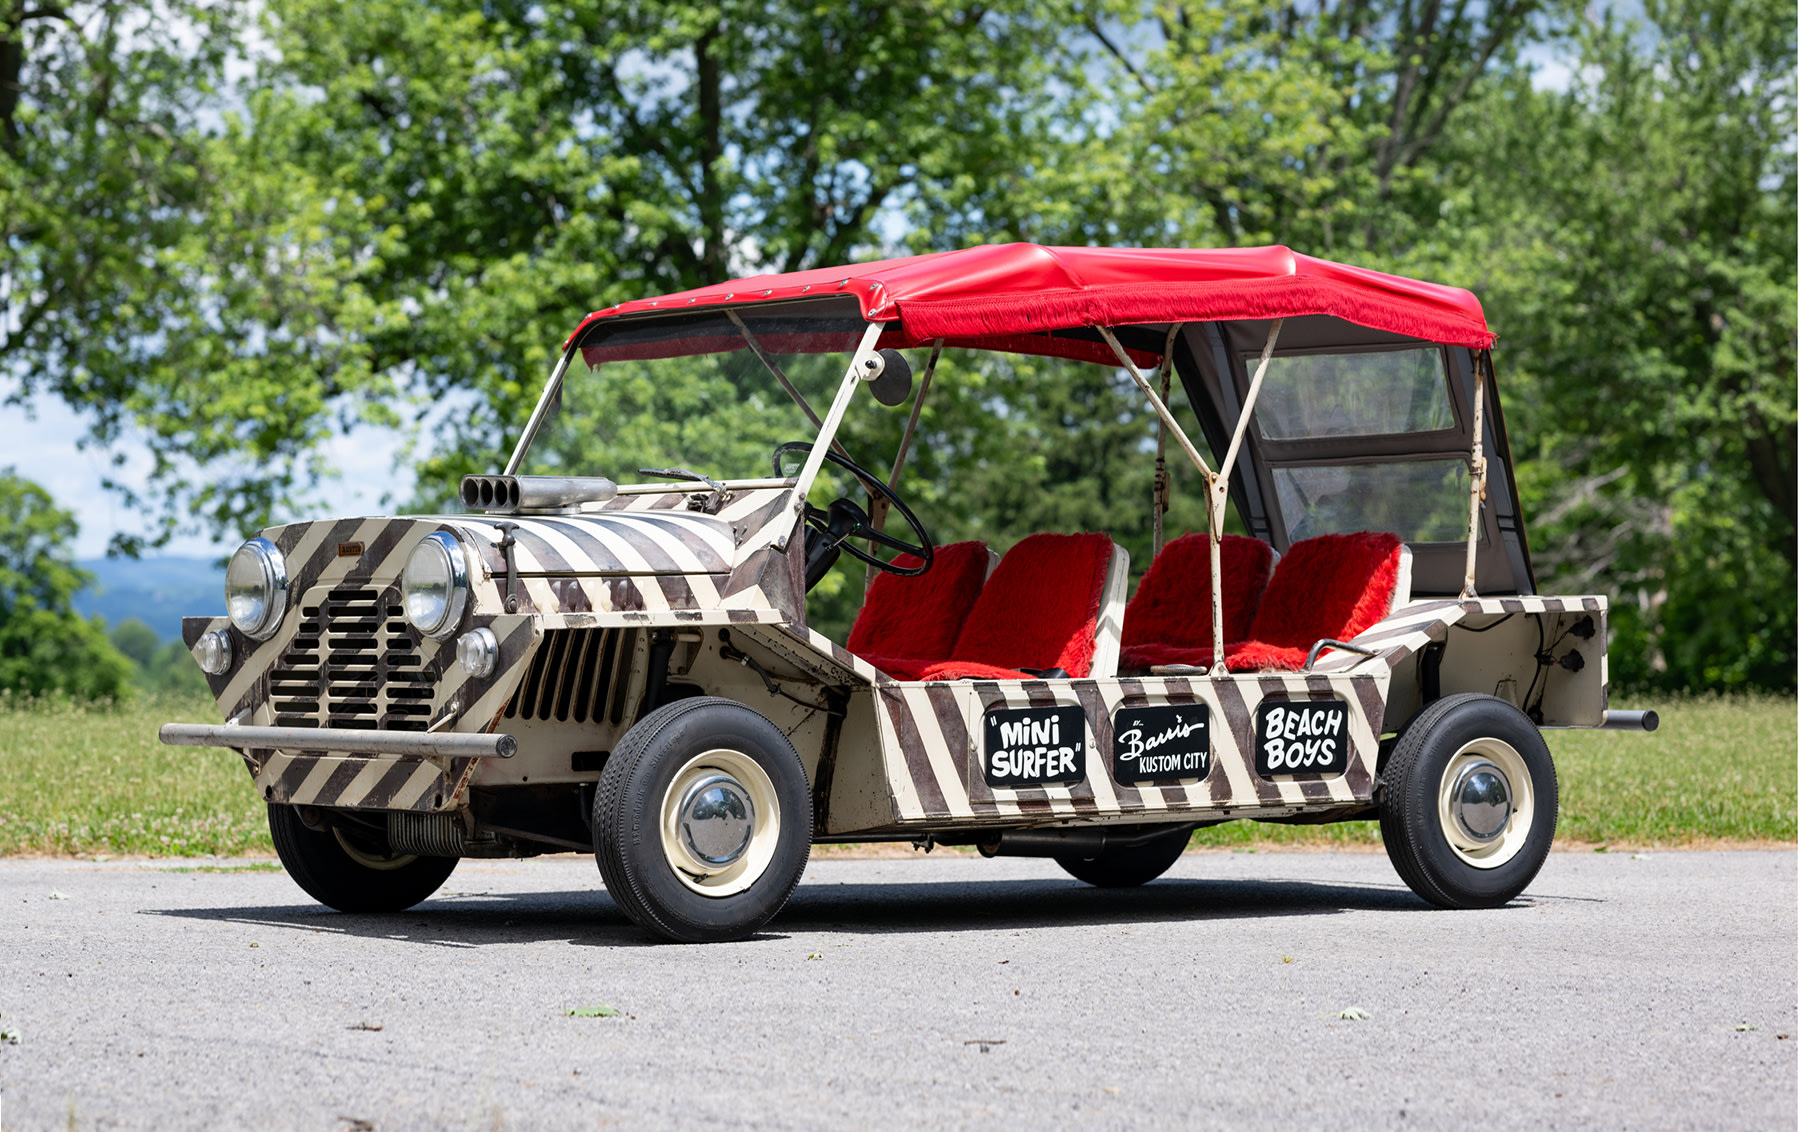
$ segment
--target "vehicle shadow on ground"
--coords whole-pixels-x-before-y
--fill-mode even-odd
[[[925,882],[870,884],[803,884],[771,926],[783,929],[827,929],[884,933],[966,931],[1318,915],[1333,915],[1351,911],[1426,911],[1431,907],[1402,886],[1351,885],[1305,881],[1164,878],[1138,888],[1098,889],[1073,880],[1043,879],[972,882]]]
[[[1351,884],[1279,879],[1234,880],[1166,878],[1135,889],[1096,889],[1072,880],[1030,879],[885,883],[803,884],[769,927],[752,941],[777,941],[798,930],[883,934],[971,931],[1330,915],[1359,911],[1430,913],[1435,910],[1401,885]],[[628,947],[653,945],[602,889],[525,892],[469,892],[454,888],[454,879],[444,892],[407,911],[382,915],[340,913],[315,904],[163,909],[146,909],[141,913],[456,948],[539,942],[564,942],[578,946]],[[1537,903],[1528,895],[1509,906],[1521,910]]]
[[[456,889],[454,879],[447,890],[406,911],[382,914],[344,913],[316,904],[188,908],[145,908],[140,914],[288,929],[298,932],[385,939],[457,949],[525,943],[561,942],[620,947],[650,945],[652,941],[624,915],[603,889],[507,893],[469,892]]]

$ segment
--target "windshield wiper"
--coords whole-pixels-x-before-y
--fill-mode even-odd
[[[712,489],[712,495],[705,500],[700,509],[709,514],[714,514],[730,498],[730,494],[723,484],[706,475],[683,468],[638,468],[640,474],[669,479],[682,480],[704,483]]]

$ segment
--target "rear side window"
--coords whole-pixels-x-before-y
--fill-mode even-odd
[[[1409,543],[1460,541],[1467,536],[1469,488],[1467,463],[1460,458],[1382,463],[1293,466],[1272,468],[1280,506],[1292,541],[1323,534],[1352,533],[1367,530],[1393,532]]]
[[[1272,357],[1254,410],[1262,437],[1275,441],[1439,431],[1456,427],[1441,352],[1433,347],[1378,352],[1302,354]],[[1245,361],[1253,373],[1258,357],[1250,354]]]

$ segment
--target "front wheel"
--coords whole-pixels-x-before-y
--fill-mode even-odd
[[[801,878],[808,860],[813,820],[805,768],[785,734],[766,717],[737,702],[712,696],[680,700],[655,710],[629,730],[605,764],[594,802],[595,856],[607,890],[626,915],[649,933],[674,942],[722,942],[751,936],[782,908]]]
[[[374,835],[334,828],[321,831],[307,828],[292,805],[270,804],[268,808],[271,837],[284,869],[303,890],[323,904],[344,912],[377,913],[398,912],[419,903],[439,889],[455,868],[459,858],[393,854],[385,843],[376,844]]]
[[[1558,786],[1550,752],[1536,726],[1511,702],[1469,692],[1434,701],[1405,728],[1384,771],[1379,820],[1387,852],[1399,875],[1418,896],[1445,908],[1492,908],[1511,901],[1536,877],[1550,850],[1558,817]]]
[[[1062,855],[1054,858],[1058,865],[1072,876],[1091,885],[1104,888],[1135,887],[1158,878],[1178,860],[1189,844],[1192,829],[1184,827],[1139,844],[1106,847],[1094,856]]]

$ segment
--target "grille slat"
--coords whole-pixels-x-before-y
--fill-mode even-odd
[[[593,629],[548,629],[520,687],[504,711],[505,717],[576,723],[601,722],[610,713],[615,724],[622,718],[635,630]]]
[[[434,690],[416,643],[407,630],[399,604],[373,589],[344,588],[332,591],[318,605],[302,607],[303,620],[297,634],[268,676],[277,726],[336,727],[359,729],[422,731],[427,727]]]

